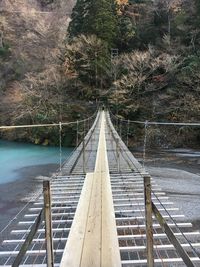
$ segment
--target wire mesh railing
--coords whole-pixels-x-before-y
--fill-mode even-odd
[[[199,259],[199,251],[194,247],[195,243],[192,243],[188,237],[187,232],[185,234],[181,227],[188,224],[181,223],[177,223],[175,219],[177,216],[174,217],[174,214],[170,212],[171,208],[168,207],[167,202],[164,205],[157,195],[153,189],[151,192],[153,199],[153,203],[152,205],[156,204],[162,212],[162,219],[164,222],[163,218],[167,218],[167,225],[169,224],[173,229],[172,233],[173,233],[174,238],[170,239],[171,244],[176,244],[176,235],[181,241],[181,246],[174,245],[177,250],[177,256],[174,252],[174,257],[178,259],[180,252],[184,262],[189,262],[190,264],[189,266],[197,266],[192,263],[192,260],[196,260]],[[129,135],[131,130],[131,126],[134,127],[137,122],[140,128],[142,124],[143,134],[143,145],[141,161],[143,168],[139,171],[145,172],[145,167],[146,156],[148,145],[149,139],[148,133],[149,127],[156,125],[155,121],[149,126],[147,122],[140,122],[125,120],[110,113],[111,120],[119,134],[126,144],[129,145]],[[160,258],[160,262],[161,266],[168,266],[166,263],[166,259],[173,255],[171,251],[169,255],[166,248],[171,246],[169,245],[163,244],[161,239],[159,242],[152,237],[160,234],[160,232],[157,232],[155,227],[153,227],[152,230],[153,231],[151,235],[147,237],[153,245],[154,256],[152,255],[156,259],[155,255],[157,254],[157,258]],[[168,127],[183,127],[183,123],[174,125],[170,123],[166,125],[166,124],[161,123],[161,126]],[[188,126],[195,127],[199,127],[199,123],[193,123]],[[147,215],[141,212],[141,216],[147,220],[146,216]],[[125,184],[124,188],[127,188],[126,196],[129,196],[129,191]],[[126,150],[121,148],[121,153],[125,154]],[[135,201],[129,199],[129,205]],[[165,253],[160,249],[166,247]],[[166,231],[167,236],[170,235],[168,231]],[[186,248],[187,252],[182,248]],[[150,217],[152,217],[152,210]],[[127,179],[124,180],[124,184]],[[191,251],[188,251],[190,247]],[[132,162],[133,166],[135,164]],[[121,177],[123,174],[121,172]],[[161,225],[162,229],[164,227]],[[185,241],[187,243],[182,243]],[[152,264],[148,266],[153,266]],[[158,260],[155,261],[158,262]]]
[[[98,113],[98,109],[93,115],[83,120],[77,120],[73,122],[62,122],[50,124],[30,125],[7,126],[0,126],[0,130],[13,130],[24,128],[47,127],[55,127],[58,129],[59,145],[59,165],[58,169],[54,172],[50,179],[55,179],[61,174],[63,166],[67,164],[68,164],[71,159],[76,150],[77,152],[84,138],[88,139],[92,132],[88,132],[92,127],[92,126],[96,120],[97,115]],[[0,244],[2,243],[4,239],[9,236],[10,231],[10,227],[11,227],[13,223],[15,224],[19,218],[23,215],[26,209],[40,197],[42,196],[42,189],[38,192],[34,193],[28,201],[23,205],[15,216],[7,222],[7,224],[0,232]],[[62,149],[63,148],[62,135],[65,126],[78,126],[76,134],[76,138],[79,142],[76,142],[76,146],[74,148],[68,156],[67,159],[64,160],[65,157],[64,152]],[[81,151],[78,152],[81,153]]]

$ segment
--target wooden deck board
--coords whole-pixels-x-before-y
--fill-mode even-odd
[[[103,112],[101,119],[101,125],[98,148],[95,168],[95,172],[92,174],[87,174],[82,191],[75,216],[69,236],[63,255],[60,267],[117,267],[121,266],[120,253],[118,241],[112,195],[106,147],[105,130],[105,116]]]
[[[83,246],[85,235],[85,231],[88,213],[89,211],[89,205],[92,191],[93,181],[93,173],[89,174],[87,174],[81,194],[79,202],[77,208],[72,226],[69,235],[67,243],[63,255],[60,266],[80,266],[80,262],[82,253]]]

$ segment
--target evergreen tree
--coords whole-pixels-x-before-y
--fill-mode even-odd
[[[197,20],[196,18],[197,22],[198,27],[199,26],[200,20],[200,0],[195,0],[195,4],[196,10]]]
[[[108,45],[110,47],[115,44],[117,38],[118,32],[118,27],[117,8],[115,0],[78,0],[72,14],[72,20],[69,27],[69,31],[70,37],[74,37],[83,34],[95,34],[99,38],[105,41]]]
[[[86,26],[86,30],[88,33],[92,33],[96,34],[99,38],[107,42],[110,47],[116,42],[118,31],[117,11],[116,6],[114,0],[93,0],[93,5],[92,5],[89,13],[90,17],[88,18],[88,22]]]
[[[84,35],[80,35],[74,38],[73,39],[70,44],[66,45],[65,61],[64,66],[66,75],[73,80],[74,78],[79,80],[84,88],[87,95],[90,90],[95,91],[94,87],[95,88],[105,89],[111,85],[112,79],[110,56],[109,51],[105,42],[93,35],[88,36]]]
[[[121,51],[129,49],[131,42],[131,40],[132,42],[135,35],[135,32],[136,28],[132,21],[128,16],[122,15],[119,20],[119,37],[118,35],[119,43],[118,47],[119,46]]]
[[[77,36],[83,33],[84,33],[83,28],[83,24],[85,24],[86,17],[88,12],[88,7],[91,5],[90,0],[77,0],[77,2],[74,8],[73,9],[71,17],[71,22],[70,22],[68,30],[70,38],[76,37]]]

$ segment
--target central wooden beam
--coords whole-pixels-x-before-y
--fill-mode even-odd
[[[101,125],[97,155],[95,169],[94,173],[87,173],[75,215],[75,216],[64,251],[60,267],[66,267],[121,267],[120,253],[118,241],[112,195],[109,171],[105,135],[105,115],[102,111],[101,120]]]

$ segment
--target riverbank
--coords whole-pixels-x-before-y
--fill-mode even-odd
[[[179,214],[184,214],[185,216],[184,221],[192,222],[194,230],[200,230],[200,151],[188,150],[182,149],[184,150],[180,150],[152,151],[146,153],[145,166],[146,169],[151,175],[155,181],[170,198],[171,201],[174,202],[174,206],[179,208],[180,210]],[[142,163],[142,153],[136,152],[137,156]]]

